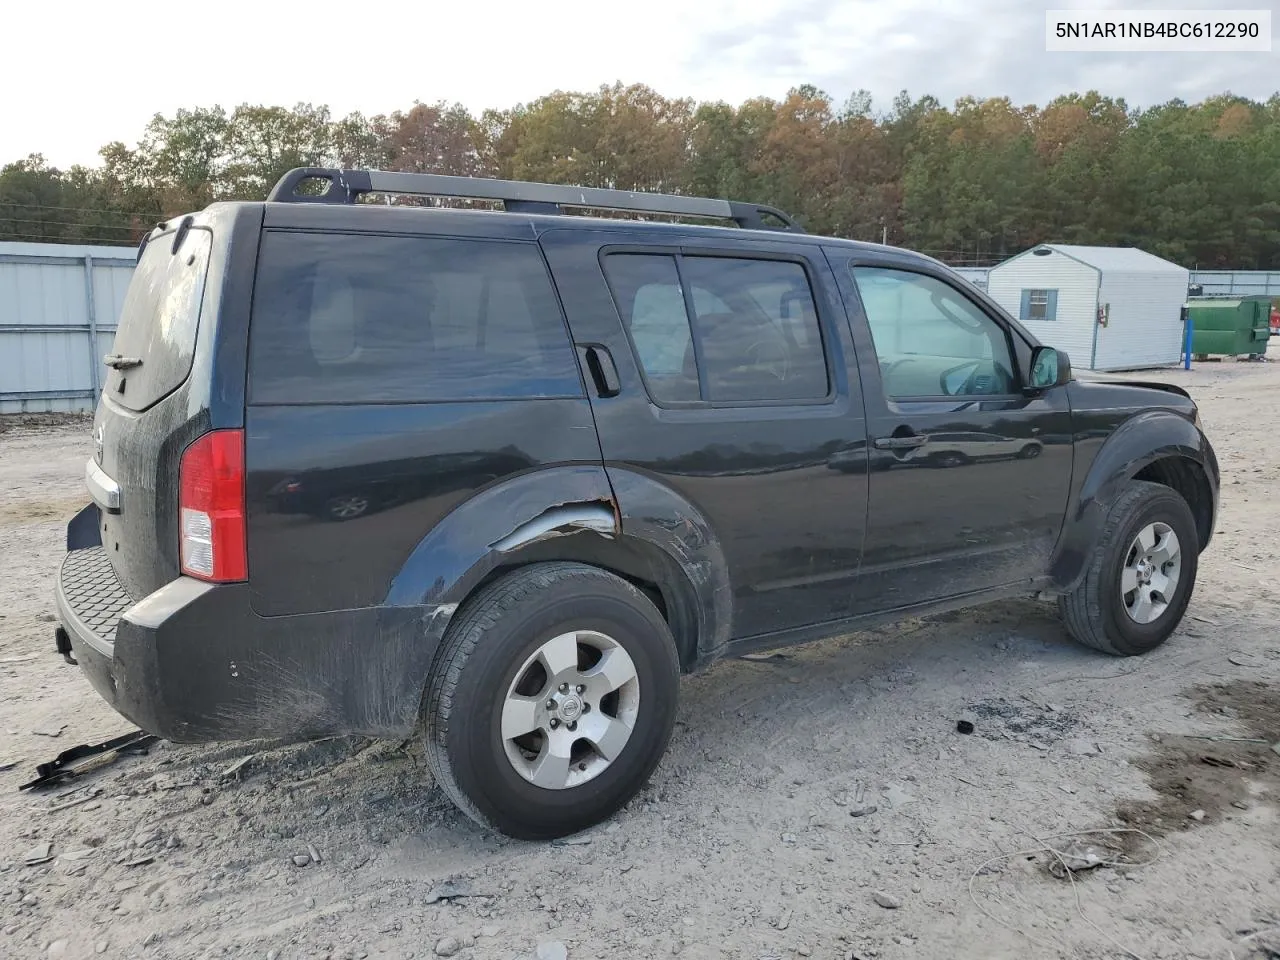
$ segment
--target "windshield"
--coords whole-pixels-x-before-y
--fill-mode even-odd
[[[191,369],[212,242],[210,231],[194,227],[187,233],[177,251],[172,251],[172,234],[157,237],[147,244],[128,287],[109,361],[114,361],[105,389],[114,401],[134,410],[143,410],[174,391],[186,378]]]

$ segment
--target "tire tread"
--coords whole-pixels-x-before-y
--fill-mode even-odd
[[[450,719],[453,713],[456,690],[468,661],[485,635],[507,615],[507,611],[530,597],[566,580],[606,581],[616,588],[620,584],[639,602],[651,606],[653,602],[632,584],[603,569],[578,562],[558,561],[533,564],[519,568],[486,586],[464,604],[446,633],[446,640],[429,682],[424,705],[424,744],[428,766],[436,782],[459,809],[484,829],[502,832],[471,800],[458,784],[446,747]]]
[[[1165,485],[1144,481],[1132,481],[1110,508],[1096,549],[1084,576],[1074,590],[1058,597],[1058,604],[1061,617],[1074,639],[1085,646],[1113,656],[1130,656],[1131,652],[1120,648],[1107,633],[1101,593],[1105,580],[1102,569],[1107,557],[1108,549],[1121,529],[1137,511],[1157,497],[1166,496],[1180,497],[1177,493]]]

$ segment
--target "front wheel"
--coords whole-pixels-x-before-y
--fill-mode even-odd
[[[1192,511],[1181,495],[1167,486],[1135,480],[1126,488],[1108,513],[1101,540],[1085,577],[1071,593],[1059,598],[1060,611],[1070,632],[1081,643],[1112,655],[1131,656],[1148,652],[1163,643],[1178,626],[1190,600],[1198,570],[1199,538]]]
[[[671,735],[677,702],[679,667],[672,636],[658,608],[633,585],[605,571],[578,563],[543,563],[519,569],[487,587],[465,606],[449,630],[424,703],[427,758],[436,780],[461,810],[482,825],[520,839],[548,839],[577,832],[612,815],[636,794],[657,765]]]

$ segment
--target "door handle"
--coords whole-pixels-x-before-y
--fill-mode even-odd
[[[616,366],[610,352],[606,347],[596,344],[588,344],[580,347],[589,373],[599,396],[605,398],[617,396],[620,392],[620,383]]]
[[[894,450],[907,449],[919,447],[928,442],[928,437],[924,435],[910,435],[908,436],[894,436],[875,439],[873,443],[876,449]]]

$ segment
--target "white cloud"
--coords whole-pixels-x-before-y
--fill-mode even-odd
[[[1044,10],[1048,7],[1163,7],[1168,0],[1052,0],[659,0],[619,3],[560,0],[552,4],[373,1],[292,4],[223,0],[214,4],[153,0],[110,3],[95,1],[57,4],[12,3],[5,12],[0,81],[5,97],[0,117],[0,163],[37,151],[59,165],[95,162],[97,148],[113,139],[134,143],[151,115],[196,105],[327,103],[337,115],[354,110],[373,113],[408,107],[415,99],[460,101],[474,110],[529,100],[554,89],[590,89],[616,80],[647,83],[666,95],[737,102],[758,95],[781,97],[790,86],[812,82],[841,99],[857,88],[869,88],[883,106],[902,88],[949,102],[962,95],[1007,95],[1019,103],[1042,102],[1060,93],[1094,87],[1140,106],[1176,97],[1195,99],[1225,90],[1262,99],[1277,88],[1276,58],[1269,54],[1104,55],[1044,52]]]

